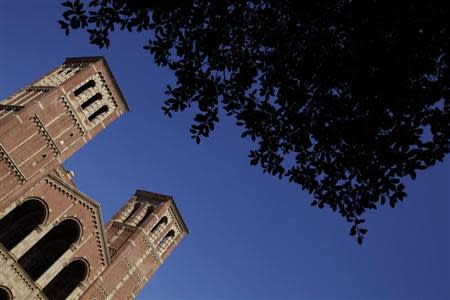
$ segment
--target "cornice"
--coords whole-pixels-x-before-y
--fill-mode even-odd
[[[24,174],[23,174],[18,166],[9,155],[0,143],[0,161],[4,161],[11,173],[14,174],[17,179],[22,183],[26,181]]]
[[[53,151],[55,155],[56,156],[57,156],[61,155],[61,151],[59,150],[57,145],[50,135],[42,122],[36,114],[35,114],[29,119],[31,119],[38,129],[38,132],[43,136],[47,143]]]
[[[81,133],[81,135],[84,135],[87,131],[87,127],[86,129],[76,113],[70,102],[63,96],[61,96],[57,99],[61,101],[63,101],[62,102],[66,109],[66,111],[72,119],[78,128]]]

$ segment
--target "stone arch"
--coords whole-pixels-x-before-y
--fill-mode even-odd
[[[73,218],[68,218],[61,221],[58,225],[54,226],[51,230],[34,245],[17,261],[33,280],[37,280],[41,275],[45,273],[50,266],[55,262],[76,242],[80,239],[82,231],[81,225],[79,221]]]
[[[172,230],[170,230],[158,244],[159,247],[163,249],[167,248],[167,246],[171,243],[175,236],[175,232],[172,228]]]
[[[43,291],[49,300],[63,300],[67,298],[80,284],[88,278],[89,272],[89,264],[86,260],[81,258],[77,258],[64,267],[44,288]]]
[[[27,236],[40,225],[45,224],[48,216],[48,208],[45,202],[38,198],[29,198],[16,207],[0,220],[0,243],[9,251],[13,249],[17,245]]]
[[[146,211],[144,215],[141,219],[137,225],[138,226],[144,225],[143,224],[153,212],[155,208],[154,207],[154,206],[149,205],[146,209]]]
[[[92,122],[93,121],[97,119],[100,116],[109,112],[109,108],[106,104],[102,106],[96,111],[88,117],[88,120]]]
[[[134,203],[133,208],[126,217],[123,222],[124,223],[130,220],[133,215],[135,215],[135,214],[141,206],[143,204],[139,202],[135,202],[137,203]]]
[[[3,286],[0,285],[0,300],[12,300],[14,299],[12,294],[11,292],[7,287]]]
[[[95,87],[96,84],[94,80],[92,79],[90,79],[75,90],[74,91],[73,93],[75,97],[79,96],[81,94],[85,91],[91,88]]]
[[[151,233],[154,234],[159,234],[168,223],[168,218],[165,216],[164,215],[152,229],[151,228]]]
[[[84,109],[88,108],[89,106],[102,99],[102,94],[98,92],[92,96],[85,101],[81,104],[81,108]]]

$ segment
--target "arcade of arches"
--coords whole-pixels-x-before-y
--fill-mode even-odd
[[[71,218],[63,220],[53,227],[42,237],[27,251],[18,259],[18,263],[29,276],[32,280],[37,281],[72,245],[78,241],[81,236],[81,227],[79,222]],[[6,250],[11,251],[22,242],[34,231],[45,223],[47,214],[47,208],[45,204],[42,200],[35,198],[27,200],[16,207],[0,220],[0,243]],[[44,293],[49,300],[65,299],[86,277],[88,268],[87,264],[84,260],[76,259],[62,269],[43,289]],[[9,299],[10,295],[6,288],[0,287],[0,300]]]

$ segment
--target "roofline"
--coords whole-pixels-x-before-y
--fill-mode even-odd
[[[189,231],[189,230],[177,206],[172,196],[156,193],[138,189],[134,194],[138,196],[140,194],[144,196],[148,196],[153,199],[161,201],[161,202],[165,202],[169,201],[172,205],[175,211],[177,218],[181,224],[181,225],[188,235]],[[155,199],[155,195],[157,198]]]
[[[111,259],[106,239],[106,234],[104,226],[103,217],[100,203],[96,201],[80,191],[76,188],[72,187],[65,182],[59,178],[51,174],[48,174],[47,177],[52,179],[56,181],[71,192],[82,198],[88,202],[94,207],[98,214],[99,220],[98,229],[100,233],[101,237],[101,241],[105,254],[105,258],[108,266],[111,264]]]
[[[112,83],[114,87],[117,91],[121,99],[124,104],[127,111],[131,110],[128,103],[125,98],[108,64],[104,56],[89,56],[85,57],[69,57],[65,58],[65,60],[63,64],[80,63],[86,62],[85,63],[101,61],[103,62],[108,73],[112,80]]]
[[[177,215],[182,226],[186,232],[186,234],[189,234],[189,230],[176,204],[172,196],[170,196],[170,200],[173,205],[175,211]]]

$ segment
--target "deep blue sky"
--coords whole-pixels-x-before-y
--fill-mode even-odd
[[[174,80],[169,72],[154,65],[152,59],[142,48],[147,39],[146,34],[114,34],[110,50],[100,50],[88,44],[87,34],[79,32],[66,37],[56,24],[63,10],[58,1],[0,1],[0,98],[9,95],[61,63],[65,57],[102,55],[106,57],[133,111],[117,121],[68,161],[66,167],[75,171],[78,188],[101,203],[105,223],[138,188],[173,195],[191,231],[142,292],[138,299],[450,299],[450,159],[418,175],[417,180],[407,182],[408,198],[396,208],[383,207],[367,216],[369,233],[362,247],[348,236],[349,226],[332,212],[309,207],[311,196],[304,193],[296,186],[261,173],[260,169],[249,166],[247,154],[252,144],[242,138],[230,119],[223,119],[212,137],[197,145],[189,138],[190,113],[177,114],[172,120],[163,116],[161,108],[166,84]]]

